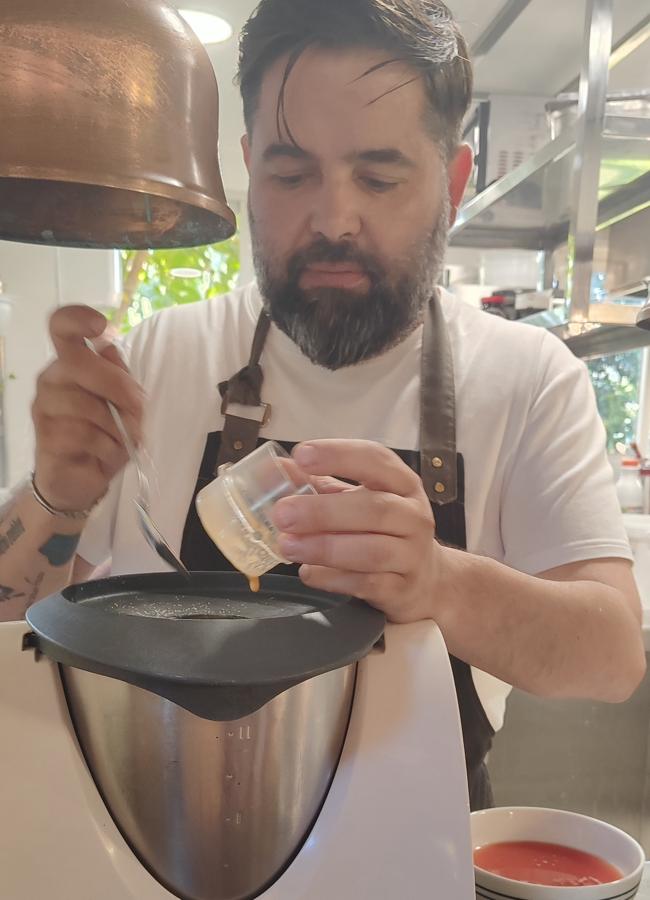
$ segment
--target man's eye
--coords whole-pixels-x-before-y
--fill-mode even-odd
[[[398,186],[398,182],[392,182],[370,177],[363,177],[361,180],[369,189],[377,193],[385,193],[394,189]]]
[[[277,175],[273,176],[275,181],[281,186],[289,189],[298,187],[302,185],[306,178],[305,174],[297,174],[293,175]]]

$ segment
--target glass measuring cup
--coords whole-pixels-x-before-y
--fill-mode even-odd
[[[297,495],[317,494],[306,475],[280,445],[269,441],[239,462],[221,467],[218,478],[203,489],[196,498],[197,512],[206,532],[230,563],[251,580],[258,578],[282,563],[289,563],[281,554],[279,548],[279,531],[271,520],[270,511],[278,500]]]

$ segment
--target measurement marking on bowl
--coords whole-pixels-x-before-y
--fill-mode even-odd
[[[239,737],[241,741],[248,740],[252,740],[252,733],[251,726],[241,726],[239,732]]]

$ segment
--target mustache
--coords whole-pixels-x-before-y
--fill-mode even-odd
[[[315,263],[337,264],[342,263],[352,263],[363,270],[370,278],[374,285],[380,282],[386,277],[385,270],[373,256],[362,251],[349,241],[334,243],[322,237],[306,248],[297,252],[290,258],[288,266],[288,276],[291,281],[297,281],[303,273],[306,268]]]

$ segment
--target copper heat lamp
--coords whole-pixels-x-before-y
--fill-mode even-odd
[[[1,0],[0,31],[0,239],[63,246],[98,248],[140,248],[187,247],[213,243],[232,236],[236,220],[226,201],[218,160],[219,96],[214,72],[205,49],[174,8],[160,0]]]

